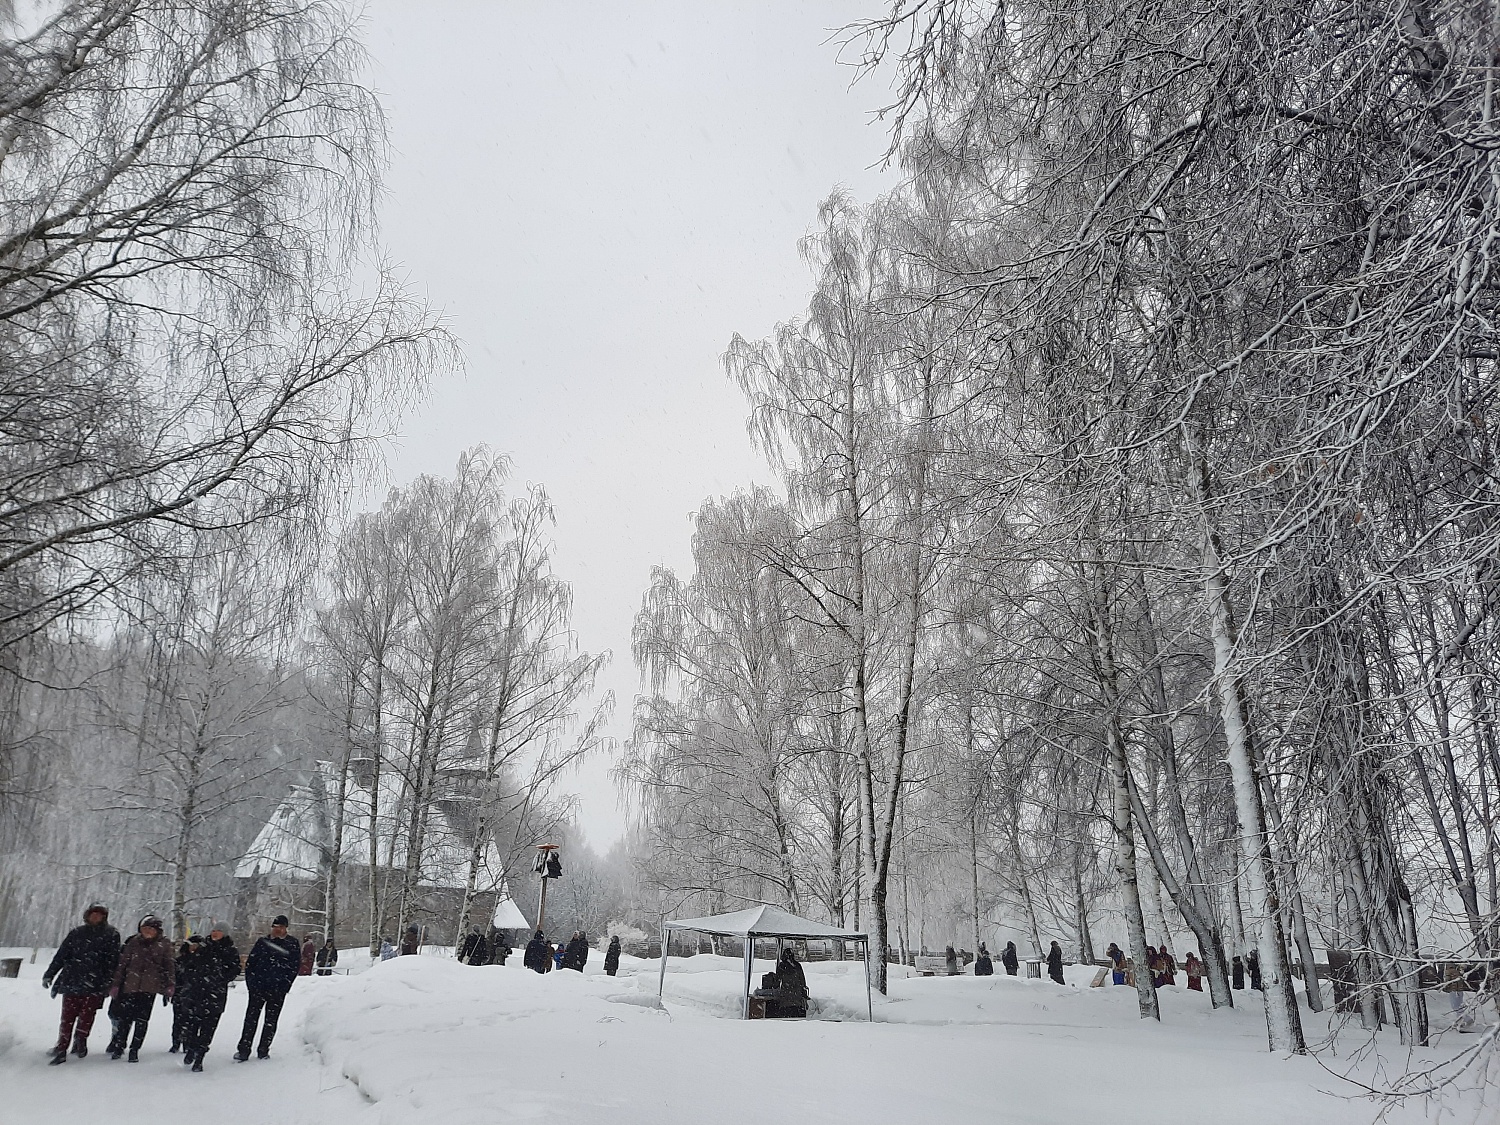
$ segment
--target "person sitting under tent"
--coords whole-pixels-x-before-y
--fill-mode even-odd
[[[793,950],[789,947],[784,949],[776,969],[777,990],[780,994],[777,1006],[777,1015],[783,1018],[806,1018],[808,1010],[809,993],[804,972]]]

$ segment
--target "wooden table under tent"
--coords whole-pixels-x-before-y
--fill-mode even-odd
[[[754,944],[756,939],[777,940],[777,963],[788,940],[827,940],[856,943],[863,947],[867,1000],[867,1018],[873,1022],[869,941],[867,934],[809,920],[768,905],[762,905],[725,914],[663,921],[658,996],[659,1001],[664,991],[668,946],[668,931],[690,931],[712,936],[738,938],[744,942],[744,986],[742,1000],[742,1019],[752,1019],[751,1009]]]

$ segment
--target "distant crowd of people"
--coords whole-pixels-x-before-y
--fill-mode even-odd
[[[175,950],[160,918],[150,913],[139,920],[134,934],[124,940],[109,922],[109,908],[97,901],[86,908],[83,923],[67,934],[42,977],[42,985],[63,998],[59,1038],[51,1053],[51,1065],[60,1065],[72,1056],[85,1058],[95,1017],[107,1000],[112,1032],[106,1052],[112,1058],[138,1062],[157,998],[173,1009],[171,1053],[182,1052],[184,1064],[200,1073],[227,1002],[229,984],[242,973],[241,956],[226,928],[216,921],[205,934],[191,933]],[[253,1046],[259,1059],[268,1058],[286,996],[298,976],[331,973],[338,960],[332,939],[322,943],[310,937],[301,942],[289,933],[286,915],[273,918],[269,932],[257,940],[243,963],[248,1005],[234,1059],[246,1062]]]
[[[523,952],[523,966],[539,973],[565,969],[583,972],[590,953],[590,948],[586,935],[581,931],[575,931],[568,942],[554,944],[548,941],[543,931],[538,928]],[[621,951],[620,939],[617,935],[611,937],[605,953],[603,965],[606,975],[615,976],[618,970]]]
[[[1188,989],[1202,992],[1206,966],[1194,951],[1189,951],[1181,965],[1166,946],[1156,947],[1146,945],[1146,969],[1153,987],[1176,986],[1179,970],[1185,976]],[[1251,949],[1245,957],[1233,956],[1231,963],[1231,984],[1234,989],[1245,989],[1247,978],[1251,989],[1263,990],[1261,970],[1257,951]],[[1133,983],[1125,952],[1112,941],[1106,952],[1113,985]],[[1053,940],[1045,959],[1049,978],[1060,985],[1065,983],[1063,972],[1064,960],[1059,942]],[[980,942],[974,965],[974,976],[994,975],[994,962],[985,942]],[[1015,942],[1008,942],[999,957],[1006,975],[1017,975],[1019,963]],[[961,971],[958,953],[950,946],[946,950],[949,974]]]

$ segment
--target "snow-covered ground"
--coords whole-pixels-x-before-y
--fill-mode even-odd
[[[664,1007],[656,1006],[657,965],[624,958],[620,978],[603,976],[596,952],[586,972],[527,973],[514,957],[507,967],[470,968],[440,956],[397,959],[372,966],[351,955],[352,975],[300,980],[291,993],[271,1060],[231,1061],[245,994],[236,987],[203,1074],[192,1074],[168,1053],[170,1012],[158,1007],[140,1064],[110,1061],[103,1053],[108,1021],[96,1023],[89,1059],[47,1067],[59,1006],[38,983],[50,951],[43,951],[18,980],[0,980],[0,1122],[42,1121],[101,1111],[113,1125],[208,1119],[228,1125],[473,1125],[516,1121],[600,1125],[713,1125],[751,1121],[1056,1125],[1228,1125],[1368,1125],[1382,1109],[1339,1078],[1343,1072],[1373,1083],[1408,1066],[1393,1033],[1382,1033],[1378,1057],[1354,1049],[1369,1042],[1351,1031],[1338,1052],[1288,1060],[1264,1052],[1264,1021],[1252,992],[1237,993],[1238,1010],[1214,1014],[1201,994],[1165,988],[1161,1027],[1135,1019],[1133,989],[1087,989],[1092,969],[1069,970],[1070,987],[1001,976],[895,979],[890,998],[876,997],[876,1024],[865,1023],[863,968],[854,962],[807,965],[818,1020],[738,1022],[739,961],[703,956],[670,962]],[[1444,1120],[1489,1125],[1500,1120],[1500,1089],[1450,1096]],[[1412,1101],[1385,1116],[1393,1124],[1433,1119],[1438,1106]],[[1452,1035],[1414,1061],[1439,1061],[1474,1039]],[[1326,1032],[1326,1019],[1308,1016],[1310,1037]],[[1432,997],[1435,1023],[1447,1024],[1441,997]]]

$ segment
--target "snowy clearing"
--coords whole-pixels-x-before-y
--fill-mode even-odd
[[[670,963],[664,1011],[655,1007],[656,964],[625,958],[619,978],[604,977],[595,955],[583,976],[564,971],[538,977],[517,964],[472,969],[442,957],[399,958],[354,975],[301,979],[291,993],[271,1061],[236,1064],[230,1058],[244,1005],[244,989],[236,987],[203,1074],[192,1075],[169,1053],[169,1013],[158,1008],[140,1065],[110,1061],[101,1053],[108,1024],[96,1024],[90,1058],[50,1069],[45,1063],[59,1007],[38,984],[45,955],[15,980],[0,980],[0,1082],[12,1120],[49,1120],[61,1109],[105,1108],[122,1125],[204,1115],[226,1123],[486,1123],[502,1120],[637,1125],[764,1121],[766,1113],[809,1122],[1023,1122],[1030,1125],[1207,1123],[1365,1125],[1380,1112],[1332,1073],[1354,1065],[1356,1077],[1372,1078],[1376,1066],[1333,1056],[1283,1059],[1265,1053],[1263,1016],[1254,1004],[1214,1015],[1203,995],[1163,989],[1164,1025],[1144,1026],[1135,1018],[1133,990],[1083,988],[1091,969],[1073,968],[1069,988],[1003,976],[897,979],[889,999],[876,998],[876,1024],[863,1023],[863,974],[857,962],[806,966],[820,1020],[742,1022],[734,1019],[741,968],[738,960],[701,956]],[[1500,1111],[1473,1092],[1445,1103],[1450,1122],[1493,1122]],[[1394,1123],[1432,1120],[1440,1107],[1408,1103],[1385,1118]],[[1392,1032],[1381,1035],[1384,1066],[1403,1069],[1405,1057]],[[1436,1061],[1456,1049],[1451,1040],[1418,1056]],[[1351,1031],[1344,1054],[1363,1041]]]

